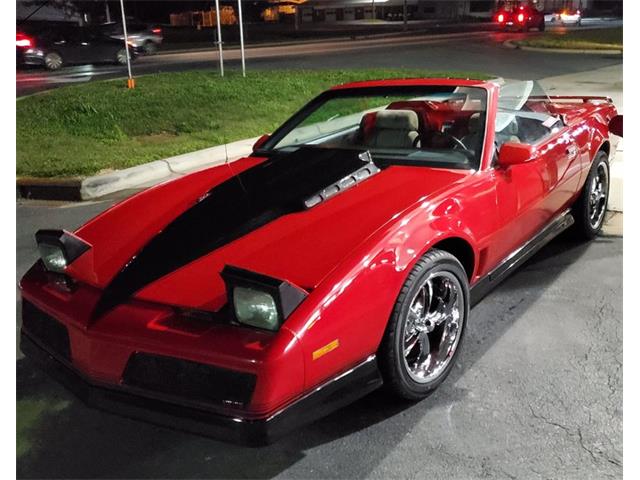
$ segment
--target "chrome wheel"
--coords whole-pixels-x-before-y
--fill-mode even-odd
[[[606,211],[609,183],[609,173],[607,163],[601,162],[597,167],[595,174],[591,181],[589,189],[588,206],[588,212],[590,225],[594,229],[598,229],[604,217]]]
[[[47,69],[52,70],[56,70],[62,67],[63,62],[62,58],[58,53],[54,52],[50,52],[45,55],[44,60],[45,65]]]
[[[117,53],[116,57],[117,61],[120,65],[126,65],[127,63],[127,53],[125,49],[120,49]]]
[[[446,271],[438,271],[430,274],[412,299],[404,325],[403,346],[404,362],[406,370],[411,378],[417,383],[430,383],[437,379],[450,363],[458,346],[463,326],[465,309],[463,291],[459,280],[453,273]]]

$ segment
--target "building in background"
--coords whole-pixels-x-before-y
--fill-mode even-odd
[[[377,20],[384,21],[403,21],[404,0],[242,0],[245,23],[288,23],[303,27],[315,23],[342,23]],[[36,11],[28,20],[38,22],[70,22],[80,24],[110,22],[119,15],[119,0],[17,0],[17,17],[18,23]],[[215,0],[170,0],[160,1],[126,0],[127,15],[141,22],[198,28],[216,26]],[[490,18],[504,0],[406,0],[407,16],[409,20],[454,20],[474,18]],[[564,9],[580,9],[585,15],[622,15],[622,0],[529,0],[540,9],[548,13]],[[220,0],[222,25],[230,25],[237,23],[237,0]]]

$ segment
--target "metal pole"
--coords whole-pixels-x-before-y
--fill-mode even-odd
[[[109,3],[108,1],[105,1],[105,9],[106,19],[106,23],[111,23],[111,16],[110,12]]]
[[[216,12],[216,21],[217,25],[218,43],[219,55],[220,73],[222,77],[224,76],[223,53],[222,45],[221,28],[221,21],[220,15],[219,0],[215,0]]]
[[[404,24],[403,28],[406,32],[408,24],[407,13],[407,0],[404,0],[403,3],[403,20]]]
[[[246,77],[245,56],[244,42],[243,27],[243,21],[242,8],[241,4],[242,0],[238,0],[239,25],[240,43],[241,49],[241,53],[242,73],[243,77]]]
[[[135,88],[135,82],[132,76],[131,67],[131,63],[129,51],[128,35],[126,25],[126,19],[124,7],[124,0],[120,0],[122,17],[122,21],[124,37],[126,57],[127,61],[128,76],[128,80],[127,84],[128,88]]]

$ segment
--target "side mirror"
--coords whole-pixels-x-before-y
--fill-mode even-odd
[[[615,115],[609,122],[609,132],[619,137],[623,137],[623,115]]]
[[[532,145],[512,142],[509,142],[502,145],[499,151],[498,160],[498,164],[507,167],[513,165],[522,164],[532,160],[535,154],[535,149]]]
[[[270,138],[270,136],[271,135],[265,134],[258,138],[258,139],[254,144],[251,151],[255,152],[261,148]]]

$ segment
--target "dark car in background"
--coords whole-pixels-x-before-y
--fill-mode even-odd
[[[162,28],[155,25],[150,25],[134,21],[127,24],[127,40],[136,50],[145,55],[150,55],[156,53],[163,41]],[[121,41],[124,40],[124,34],[122,24],[118,22],[112,22],[100,25],[100,29],[106,35],[110,37]]]
[[[122,65],[126,64],[126,51],[123,41],[114,39],[104,34],[101,30],[92,27],[74,26],[66,26],[62,27],[54,27],[30,33],[20,31],[16,32],[17,65],[28,65],[43,66],[50,70],[59,70],[63,65],[80,64],[114,63]],[[128,50],[133,60],[136,54],[136,49],[132,47]]]

